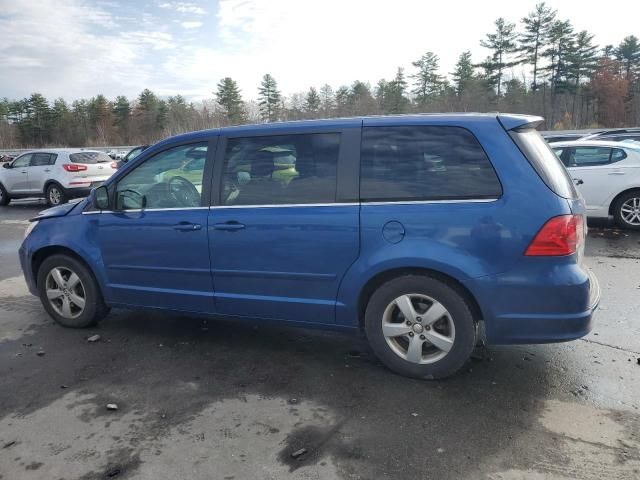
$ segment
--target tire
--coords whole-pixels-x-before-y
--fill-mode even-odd
[[[68,197],[62,187],[55,183],[50,183],[47,187],[45,192],[46,200],[47,204],[51,207],[57,206],[68,202]]]
[[[378,288],[370,298],[365,314],[365,330],[370,346],[382,363],[395,372],[405,376],[423,379],[441,379],[452,375],[462,368],[470,357],[476,343],[476,327],[470,306],[460,293],[447,282],[429,276],[407,275],[389,281]],[[413,313],[414,317],[410,321],[400,308],[401,303],[404,310]],[[408,297],[411,302],[408,306],[405,301]]]
[[[631,191],[622,195],[616,200],[613,211],[615,221],[618,226],[625,229],[636,230],[640,230],[640,191]]]
[[[11,199],[8,193],[2,184],[0,184],[0,206],[5,206],[9,204],[11,200]]]
[[[105,304],[98,285],[92,273],[81,261],[67,255],[59,254],[47,258],[42,262],[37,275],[37,285],[40,298],[43,305],[48,314],[60,325],[73,328],[85,328],[94,325],[109,313],[109,309]],[[48,299],[52,291],[54,295],[60,294],[54,298]],[[71,277],[74,273],[77,277],[77,282]],[[84,305],[80,308],[80,300],[84,300]],[[69,304],[69,309],[65,309],[65,304]],[[56,272],[61,276],[57,277]]]

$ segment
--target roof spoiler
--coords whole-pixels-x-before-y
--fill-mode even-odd
[[[498,114],[497,118],[505,130],[510,131],[520,131],[528,129],[535,129],[544,122],[544,118],[539,116],[511,114]]]

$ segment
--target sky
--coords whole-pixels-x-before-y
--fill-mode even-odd
[[[334,88],[360,80],[374,84],[381,78],[391,79],[400,65],[410,75],[412,62],[429,50],[439,55],[442,74],[451,72],[459,54],[469,49],[478,63],[490,53],[478,44],[494,27],[493,23],[499,15],[515,23],[533,9],[538,0],[469,0],[447,1],[417,0],[214,0],[0,0],[0,97],[18,99],[37,91],[49,98],[62,97],[69,101],[102,93],[111,99],[120,94],[134,98],[146,87],[163,96],[180,94],[193,101],[212,98],[219,79],[229,76],[237,80],[245,99],[255,99],[262,74],[272,73],[284,95],[289,95],[328,83]],[[585,29],[595,34],[598,45],[617,44],[627,35],[640,36],[640,0],[608,0],[605,8],[595,8],[586,0],[548,0],[547,4],[558,10],[559,17],[570,19],[577,30]],[[511,73],[521,78],[523,73],[519,68]]]

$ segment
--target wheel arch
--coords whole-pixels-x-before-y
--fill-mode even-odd
[[[64,193],[65,189],[59,181],[53,179],[49,179],[45,181],[43,189],[43,193],[45,196],[50,185],[54,184],[58,186]]]
[[[358,322],[361,329],[364,325],[364,316],[367,305],[372,295],[378,287],[390,280],[403,276],[410,275],[426,276],[440,280],[448,284],[456,290],[468,303],[472,311],[475,322],[481,322],[484,318],[481,307],[473,294],[465,285],[455,278],[449,275],[436,270],[420,267],[399,267],[382,271],[377,273],[366,282],[360,291],[357,304]]]
[[[99,288],[102,289],[102,285],[98,280],[89,262],[80,254],[68,247],[57,245],[46,246],[35,251],[31,258],[31,269],[34,281],[37,287],[38,272],[43,262],[48,258],[54,255],[60,254],[69,256],[81,262],[91,273]]]
[[[622,196],[632,192],[636,192],[636,193],[640,194],[640,187],[632,187],[625,190],[624,190],[617,194],[612,200],[609,205],[608,212],[609,215],[614,215],[614,210],[616,205],[618,201]]]

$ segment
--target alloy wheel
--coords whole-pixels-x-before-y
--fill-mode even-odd
[[[54,205],[58,205],[60,202],[61,198],[61,194],[60,190],[56,187],[51,187],[49,190],[49,199],[51,204]]]
[[[620,213],[623,220],[628,224],[636,226],[640,226],[640,197],[634,197],[630,198],[623,203],[620,208]]]
[[[85,308],[86,300],[86,293],[82,282],[77,274],[67,267],[54,267],[48,274],[45,281],[45,285],[46,295],[49,302],[54,311],[63,317],[70,319],[76,318],[82,314]]]
[[[446,308],[438,301],[428,296],[421,294],[406,294],[395,299],[388,305],[383,314],[382,325],[382,332],[387,343],[394,353],[408,362],[419,364],[427,364],[434,363],[445,357],[454,345],[455,337],[455,328],[453,320]]]

